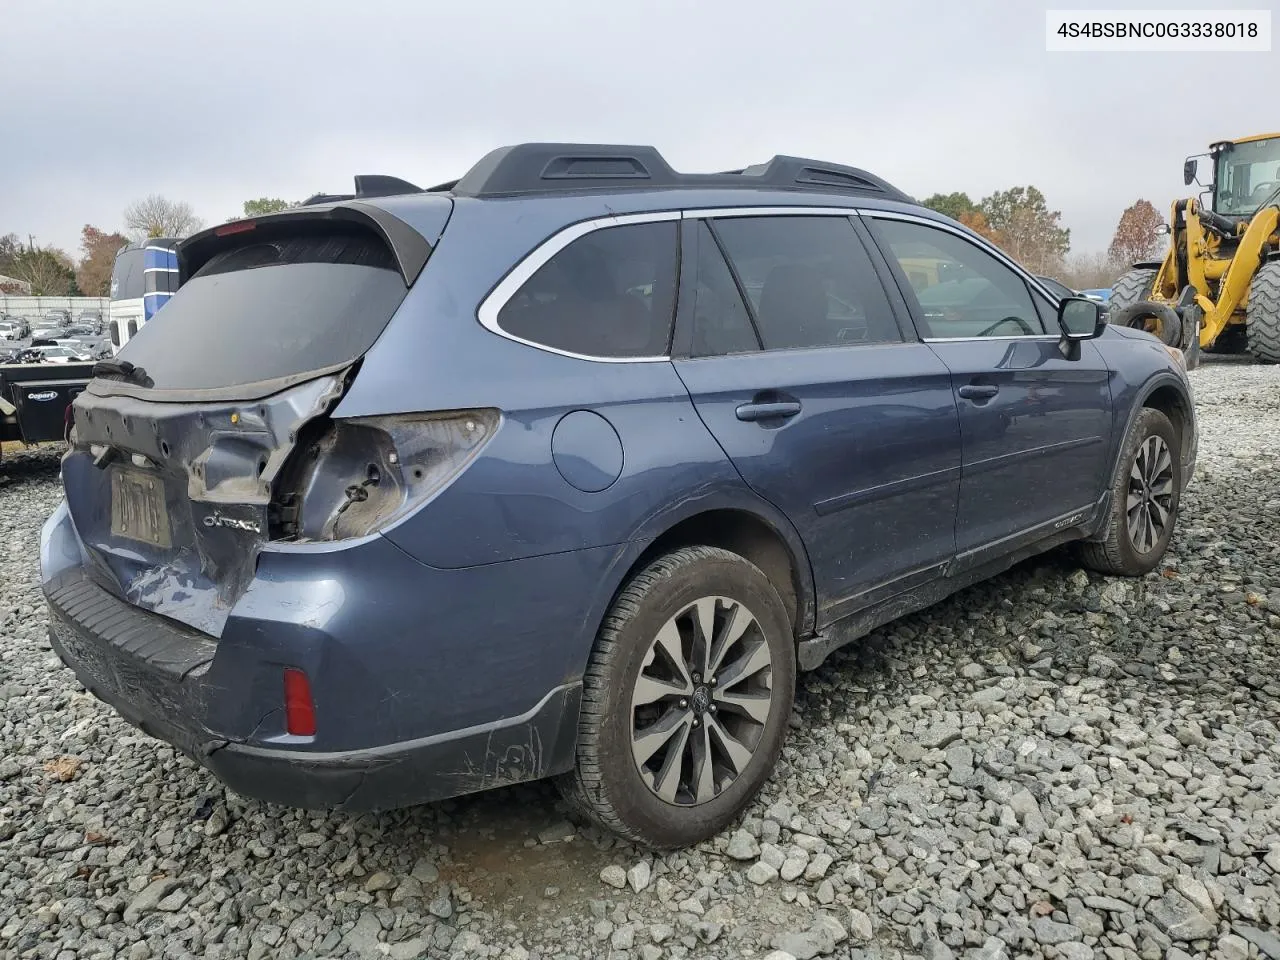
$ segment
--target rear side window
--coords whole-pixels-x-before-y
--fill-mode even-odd
[[[718,218],[714,227],[749,299],[765,349],[773,350],[899,342],[902,338],[885,293],[867,252],[847,218],[823,216]]]
[[[145,369],[157,389],[214,389],[290,377],[351,362],[363,355],[382,332],[407,292],[390,250],[379,236],[369,231],[353,228],[247,242],[212,256],[166,304],[163,311],[123,347],[119,357]]]
[[[672,221],[606,227],[576,239],[540,267],[501,308],[496,321],[501,330],[522,340],[561,351],[595,357],[620,358],[662,356],[668,352],[675,301],[677,253],[677,223]]]

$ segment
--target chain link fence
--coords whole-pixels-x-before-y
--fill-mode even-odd
[[[75,297],[31,296],[0,294],[0,316],[10,316],[23,318],[30,322],[42,319],[52,312],[66,312],[74,322],[84,313],[97,314],[104,322],[107,318],[111,300],[106,297]]]

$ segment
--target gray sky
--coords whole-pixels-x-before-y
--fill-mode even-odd
[[[589,3],[554,0],[240,0],[163,4],[148,0],[2,0],[0,39],[0,233],[28,234],[76,254],[82,224],[118,229],[126,203],[152,192],[188,201],[209,224],[239,213],[244,198],[349,191],[354,173],[389,173],[427,186],[459,175],[489,148],[526,139],[653,143],[677,169],[693,172],[733,168],[786,152],[867,167],[916,196],[962,189],[976,200],[996,188],[1035,183],[1071,229],[1074,252],[1106,247],[1122,208],[1143,196],[1163,211],[1182,194],[1181,161],[1213,140],[1269,131],[1279,124],[1260,91],[1280,87],[1280,56],[1273,54],[1048,54],[1045,48],[1045,9],[1102,6],[1101,2],[814,2],[810,0],[599,0]],[[1176,4],[1162,6],[1267,7],[1261,2]]]

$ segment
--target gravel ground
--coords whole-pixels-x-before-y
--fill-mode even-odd
[[[684,853],[656,857],[567,822],[549,786],[534,785],[383,816],[315,815],[269,807],[227,794],[206,772],[129,727],[79,689],[45,646],[36,557],[39,523],[57,501],[57,453],[6,455],[0,481],[0,957],[280,957],[699,958],[703,957],[1066,958],[1280,957],[1280,679],[1280,466],[1275,439],[1280,406],[1280,369],[1219,360],[1193,374],[1202,420],[1200,464],[1166,568],[1138,582],[1089,576],[1063,555],[1048,556],[886,629],[801,680],[797,716],[780,769],[737,830]]]

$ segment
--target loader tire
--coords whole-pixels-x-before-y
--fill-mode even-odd
[[[1246,328],[1249,351],[1257,361],[1271,364],[1280,363],[1280,262],[1270,262],[1261,266],[1252,280],[1246,312]]]
[[[1122,275],[1113,286],[1109,301],[1110,313],[1114,318],[1123,308],[1148,299],[1152,291],[1157,270],[1150,268],[1136,268]]]

